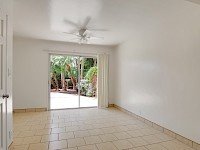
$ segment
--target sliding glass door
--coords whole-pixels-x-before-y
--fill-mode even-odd
[[[97,58],[81,57],[80,58],[80,73],[79,77],[80,81],[79,87],[80,91],[80,107],[93,107],[98,105],[97,102]]]
[[[51,79],[50,77],[51,82],[50,91],[50,109],[55,109],[74,108],[78,108],[79,106],[79,97],[77,88],[78,78],[78,63],[79,57],[73,56],[55,55],[51,55],[50,58],[50,73]]]
[[[60,55],[50,55],[50,90],[50,109],[61,109],[70,108],[91,107],[95,107],[98,105],[97,98],[97,58],[85,57],[78,56]]]

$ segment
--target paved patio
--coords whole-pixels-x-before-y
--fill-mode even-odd
[[[50,109],[56,109],[73,108],[78,108],[79,106],[79,98],[78,94],[71,94],[55,92],[51,92],[50,95]],[[97,97],[92,97],[80,96],[80,107],[93,107],[98,106],[98,102]]]

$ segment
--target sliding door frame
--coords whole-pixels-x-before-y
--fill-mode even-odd
[[[51,91],[51,78],[50,69],[51,65],[50,60],[51,56],[57,56],[55,55],[60,56],[69,56],[76,57],[80,58],[78,60],[78,83],[80,86],[79,82],[80,84],[80,59],[81,57],[88,58],[96,58],[97,60],[97,64],[98,62],[98,58],[96,53],[96,55],[94,54],[76,53],[78,54],[63,52],[52,52],[48,53],[48,85],[47,83],[48,87],[48,110],[56,110],[58,109],[51,109],[51,95],[50,97]],[[98,94],[97,97],[97,106],[85,107],[80,107],[80,89],[79,87],[78,94],[78,107],[76,108],[63,108],[57,110],[67,109],[72,109],[89,108],[94,108],[98,107]],[[98,82],[97,84],[97,92],[98,90]],[[98,73],[97,75],[97,82],[98,80]]]

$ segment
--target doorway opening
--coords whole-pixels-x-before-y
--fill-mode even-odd
[[[76,56],[62,55],[50,55],[50,88],[49,92],[50,98],[50,109],[62,109],[71,108],[92,107],[97,107],[98,105],[97,90],[97,58],[95,57]]]

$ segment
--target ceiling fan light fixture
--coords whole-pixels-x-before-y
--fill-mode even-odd
[[[65,20],[66,23],[73,25],[77,28],[78,28],[77,31],[77,32],[72,33],[74,32],[69,33],[71,32],[65,32],[63,33],[70,34],[76,36],[77,36],[78,42],[80,44],[89,44],[88,41],[93,39],[97,40],[95,39],[104,39],[101,37],[97,37],[92,35],[91,32],[92,31],[108,31],[104,29],[91,29],[93,30],[88,29],[87,25],[88,25],[91,19],[91,17],[87,17],[86,20],[85,20],[83,25],[81,25],[81,27],[77,27],[79,26],[75,23],[71,21]]]

